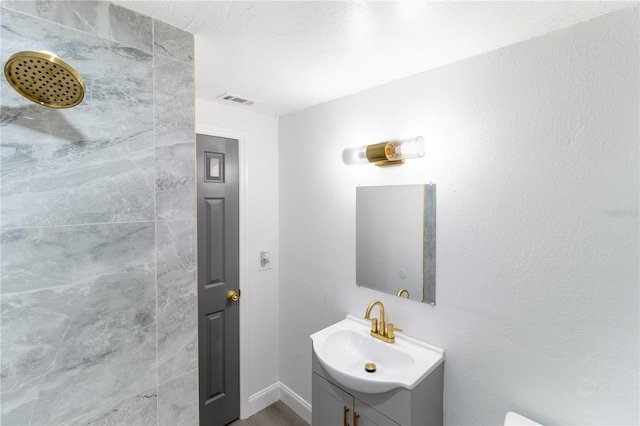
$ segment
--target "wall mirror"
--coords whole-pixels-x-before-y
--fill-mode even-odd
[[[356,280],[358,285],[430,304],[435,305],[436,284],[435,280],[436,238],[436,184],[421,185],[377,186],[359,186],[356,190]]]

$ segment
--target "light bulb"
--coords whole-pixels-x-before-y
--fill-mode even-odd
[[[376,165],[383,165],[402,164],[405,159],[423,157],[426,151],[426,144],[424,138],[419,136],[399,141],[393,141],[385,142],[354,148],[348,148],[343,151],[343,162],[348,165],[355,164],[373,163]]]

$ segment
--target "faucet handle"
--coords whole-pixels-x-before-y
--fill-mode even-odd
[[[372,322],[371,331],[371,332],[376,333],[378,332],[378,319],[376,318],[370,318],[368,319]]]
[[[394,326],[392,323],[388,323],[387,326],[387,336],[389,339],[393,339],[395,338],[395,334],[393,330],[402,332],[403,330]]]

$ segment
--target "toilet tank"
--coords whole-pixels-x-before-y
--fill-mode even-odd
[[[516,413],[512,412],[507,412],[504,423],[505,426],[536,426],[534,425],[542,426],[542,425],[534,421]]]

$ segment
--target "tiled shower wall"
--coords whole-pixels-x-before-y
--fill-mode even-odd
[[[85,100],[72,109],[49,109],[24,100],[1,78],[0,246],[1,364],[0,424],[5,425],[127,425],[197,425],[197,355],[195,255],[193,35],[107,2],[26,1],[1,1],[1,59],[3,64],[13,52],[44,49],[55,53],[78,70],[86,84]]]

